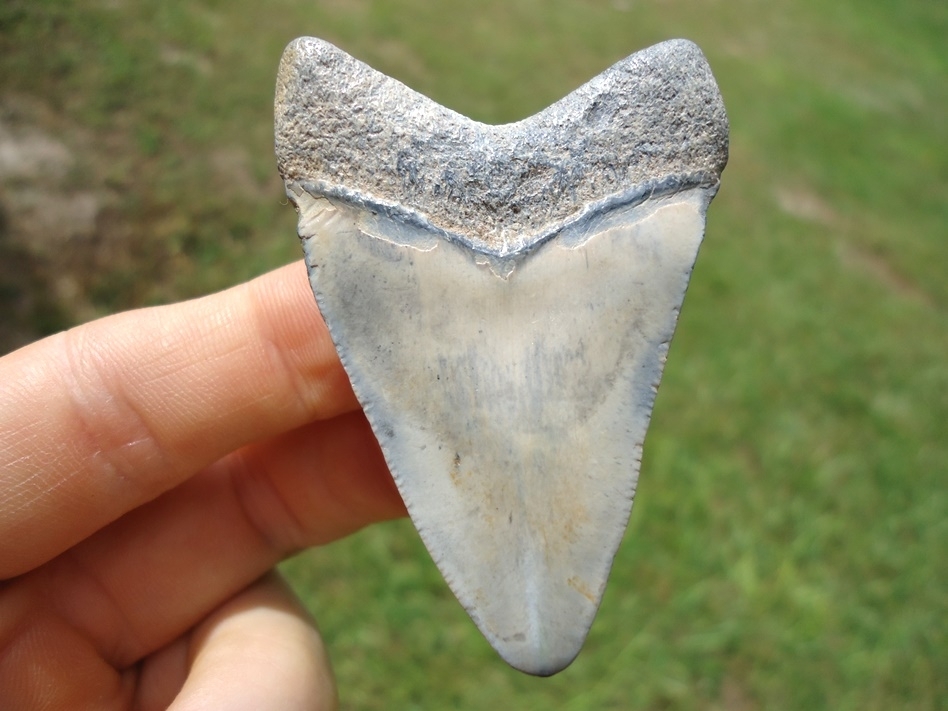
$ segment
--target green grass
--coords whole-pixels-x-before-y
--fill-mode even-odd
[[[95,141],[85,165],[91,179],[111,181],[121,196],[116,219],[134,227],[135,251],[84,280],[99,312],[206,292],[295,258],[294,214],[284,203],[272,156],[271,105],[275,68],[283,45],[297,34],[318,35],[460,112],[491,123],[518,119],[554,101],[619,58],[661,39],[685,35],[702,45],[720,82],[732,123],[732,152],[682,314],[646,446],[637,501],[603,604],[584,651],[570,669],[548,680],[530,679],[503,666],[451,596],[407,521],[383,525],[290,561],[283,568],[316,615],[330,645],[345,708],[690,709],[941,709],[948,704],[948,69],[948,5],[926,0],[607,2],[478,1],[188,2],[89,3],[9,0],[0,10],[0,87],[46,101],[57,114],[53,127],[80,126]]]

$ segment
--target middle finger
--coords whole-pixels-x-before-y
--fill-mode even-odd
[[[306,426],[267,443],[227,457],[174,490],[132,512],[42,568],[13,583],[37,587],[35,599],[44,601],[70,624],[84,632],[101,656],[116,668],[124,668],[180,635],[223,601],[246,586],[294,550],[336,539],[372,522],[404,515],[404,508],[369,426],[360,412]]]

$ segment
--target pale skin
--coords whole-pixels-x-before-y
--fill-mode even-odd
[[[272,568],[292,552],[338,539],[370,523],[404,515],[404,508],[318,312],[300,262],[221,293],[189,302],[114,315],[43,340],[0,358],[0,698],[4,709],[279,710],[335,708],[336,693],[325,650],[312,620]]]

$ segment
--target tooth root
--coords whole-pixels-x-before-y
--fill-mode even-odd
[[[419,196],[416,183],[432,177],[415,173],[407,187],[379,175],[353,185],[332,184],[284,141],[300,133],[298,107],[320,99],[292,92],[300,56],[331,56],[330,68],[356,62],[321,43],[316,49],[296,43],[288,51],[277,99],[278,147],[288,194],[300,211],[299,227],[314,293],[340,355],[419,533],[450,587],[487,639],[509,664],[530,674],[549,675],[567,666],[580,650],[594,617],[631,510],[645,434],[668,349],[704,229],[704,216],[726,158],[727,127],[716,88],[707,102],[709,74],[690,45],[678,45],[692,65],[674,75],[697,76],[698,112],[710,112],[697,130],[714,129],[703,151],[651,145],[647,151],[666,151],[663,168],[635,183],[588,174],[571,188],[587,195],[581,207],[563,215],[509,186],[506,205],[520,205],[521,215],[545,211],[547,221],[513,237],[497,214],[448,215]],[[445,110],[359,64],[348,80],[395,93],[388,106],[420,106],[445,124],[427,135],[457,136],[476,129],[484,141],[495,141],[495,158],[532,137],[528,122],[550,122],[547,112],[509,127],[484,127]],[[612,70],[550,109],[578,117],[571,133],[591,133],[606,109],[632,111],[623,71]],[[485,168],[468,155],[446,161],[467,161],[470,176]],[[557,145],[532,145],[535,155],[553,155]],[[279,122],[286,115],[294,117],[292,131]],[[638,137],[626,150],[642,152]],[[463,153],[469,146],[452,144],[451,151]],[[493,130],[512,133],[502,141]]]

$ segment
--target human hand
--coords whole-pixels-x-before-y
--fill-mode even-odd
[[[301,262],[222,293],[189,302],[114,315],[32,344],[0,359],[0,707],[6,711],[25,709],[289,709],[334,707],[335,691],[322,643],[309,617],[271,568],[294,551],[340,538],[371,522],[404,515],[404,508],[314,303]]]

